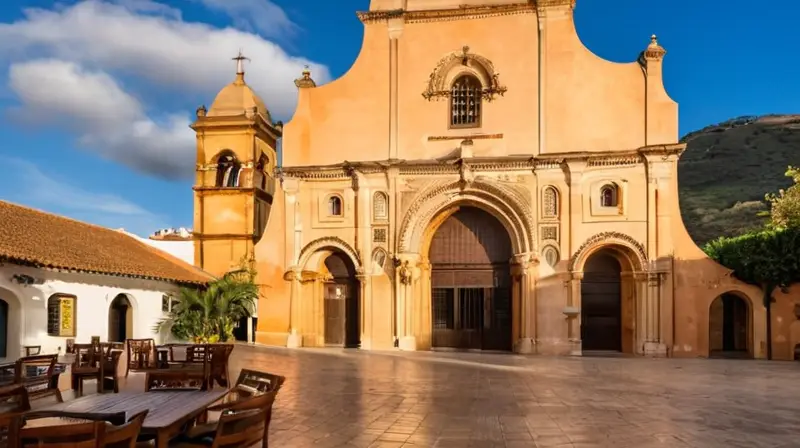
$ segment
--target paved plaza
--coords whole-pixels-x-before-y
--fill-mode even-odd
[[[271,445],[288,448],[301,447],[661,447],[800,447],[800,363],[736,360],[612,358],[587,357],[581,358],[525,357],[513,355],[461,353],[375,353],[356,351],[303,349],[295,350],[240,346],[234,352],[232,374],[244,367],[284,374],[288,380],[279,395],[271,427]]]

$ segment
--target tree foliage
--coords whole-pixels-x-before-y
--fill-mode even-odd
[[[794,184],[788,188],[779,190],[778,194],[766,194],[766,200],[771,204],[770,217],[770,227],[777,228],[800,227],[800,168],[790,166],[784,175],[793,179]]]
[[[800,282],[800,227],[789,227],[785,228],[771,228],[730,238],[722,237],[707,244],[703,249],[713,259],[732,270],[734,276],[744,282],[761,287],[763,295],[763,304],[766,310],[767,346],[767,359],[772,359],[772,326],[771,309],[774,291],[778,288],[787,288],[793,283]]]
[[[255,272],[246,268],[241,268],[209,283],[205,289],[182,288],[176,302],[168,316],[157,323],[155,330],[161,334],[169,333],[180,340],[189,340],[199,343],[223,342],[233,338],[234,324],[243,317],[251,316],[254,312],[256,301],[259,295],[258,287],[255,283]]]
[[[749,233],[735,237],[722,237],[710,242],[704,247],[704,251],[713,259],[733,271],[734,276],[744,282],[764,288],[770,287],[770,294],[775,287],[787,288],[790,284],[800,281],[800,227],[788,227],[790,228],[768,229]]]

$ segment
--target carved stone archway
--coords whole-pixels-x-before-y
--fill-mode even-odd
[[[582,350],[581,330],[584,312],[582,295],[583,291],[584,272],[587,261],[595,255],[607,254],[616,258],[621,264],[620,282],[622,306],[622,352],[653,356],[666,356],[666,346],[663,339],[661,310],[663,297],[663,273],[651,272],[645,247],[635,239],[625,234],[611,231],[599,233],[587,239],[571,257],[569,263],[569,270],[571,274],[568,293],[568,305],[564,312],[568,318],[568,331],[570,340],[575,343],[573,353],[580,354]]]
[[[536,255],[533,211],[529,198],[512,186],[490,181],[480,177],[475,178],[462,172],[461,180],[442,180],[434,183],[420,192],[412,202],[400,226],[397,247],[398,258],[403,260],[412,273],[405,282],[398,278],[395,283],[397,290],[397,323],[400,348],[404,350],[431,349],[432,267],[428,258],[431,239],[440,225],[460,209],[471,207],[480,209],[494,217],[507,231],[514,256],[509,261],[511,265],[511,314],[515,317],[512,323],[511,336],[515,351],[525,351],[531,344],[520,343],[535,333],[533,329],[535,309],[535,287],[533,279],[533,268]]]
[[[511,188],[496,184],[477,180],[467,183],[460,181],[439,181],[420,193],[413,202],[406,213],[400,228],[397,253],[417,253],[422,243],[423,235],[433,219],[443,211],[457,204],[471,205],[482,209],[493,215],[504,225],[510,236],[515,254],[535,254],[535,240],[533,211],[530,205],[521,194]]]
[[[583,270],[583,266],[591,254],[603,248],[615,246],[626,250],[619,251],[621,255],[627,257],[635,270],[642,272],[647,270],[648,266],[648,258],[644,247],[635,239],[623,233],[610,231],[597,234],[586,240],[572,256],[569,263],[569,271],[574,272]]]
[[[305,269],[306,265],[311,257],[318,251],[328,248],[340,251],[348,256],[354,264],[357,271],[362,272],[362,265],[359,254],[345,241],[337,237],[324,237],[312,241],[303,247],[298,258],[298,262],[297,266],[301,269]]]

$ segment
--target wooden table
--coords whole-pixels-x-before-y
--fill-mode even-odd
[[[62,403],[37,409],[37,411],[62,411],[91,414],[109,414],[125,412],[127,419],[144,410],[149,410],[140,434],[156,437],[156,447],[167,447],[169,440],[179,434],[183,425],[197,417],[210,405],[224,396],[229,390],[218,389],[207,391],[178,391],[124,392],[116,394],[93,394]]]

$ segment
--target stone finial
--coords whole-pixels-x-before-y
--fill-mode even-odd
[[[302,72],[302,77],[295,80],[295,85],[299,88],[311,88],[316,87],[316,83],[311,76],[311,70],[307,64]]]
[[[205,106],[206,105],[202,105],[196,109],[196,116],[199,117],[205,117],[207,114],[207,110]]]
[[[666,55],[666,51],[658,42],[657,36],[654,33],[651,37],[651,41],[647,48],[645,52],[645,58],[649,60],[661,60]]]

